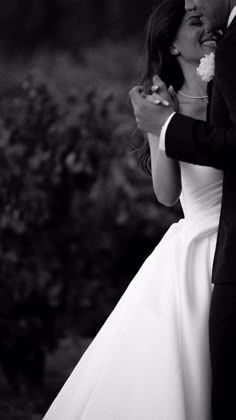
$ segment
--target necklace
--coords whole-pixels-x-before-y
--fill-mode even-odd
[[[183,96],[187,98],[198,99],[208,99],[208,95],[202,96],[195,96],[187,95],[180,91],[180,90],[176,91],[181,94]]]

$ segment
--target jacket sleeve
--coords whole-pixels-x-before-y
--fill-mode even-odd
[[[207,166],[212,166],[219,169],[223,169],[232,165],[236,166],[236,61],[234,57],[236,49],[236,37],[235,40],[228,40],[218,47],[216,58],[216,67],[217,71],[215,75],[217,85],[228,109],[232,126],[229,128],[217,128],[208,124],[208,123],[179,114],[175,114],[171,120],[166,132],[166,139],[165,143],[167,156],[180,160],[195,164]]]

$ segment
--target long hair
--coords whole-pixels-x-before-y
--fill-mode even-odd
[[[145,51],[143,76],[141,82],[145,89],[146,93],[151,93],[152,78],[157,73],[169,88],[171,84],[176,91],[180,89],[184,81],[184,77],[180,66],[175,56],[171,53],[170,49],[173,44],[182,21],[185,14],[184,0],[159,0],[158,5],[157,5],[149,18],[147,26],[147,32],[144,50]],[[138,151],[139,161],[144,170],[150,174],[151,172],[151,164],[150,151],[147,136],[144,137]]]

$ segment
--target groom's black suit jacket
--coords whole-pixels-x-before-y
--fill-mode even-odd
[[[179,114],[175,114],[168,127],[166,134],[166,152],[169,157],[195,164],[215,167],[224,171],[222,205],[216,251],[213,266],[212,283],[236,283],[236,18],[234,18],[218,47],[216,53],[216,66],[209,111],[208,116],[208,121],[204,122],[187,117]]]

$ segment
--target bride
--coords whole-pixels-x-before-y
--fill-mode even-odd
[[[151,167],[154,190],[160,202],[169,206],[173,204],[180,198],[184,213],[184,218],[172,225],[158,245],[144,263],[103,326],[71,374],[46,414],[43,420],[211,420],[211,377],[208,342],[208,316],[212,290],[211,275],[221,205],[222,185],[222,172],[214,169],[171,160],[159,149],[159,139],[148,134],[148,142],[143,149],[142,157],[143,163]],[[184,114],[205,120],[207,107],[207,86],[196,73],[201,58],[215,49],[217,40],[213,34],[206,33],[196,13],[186,14],[183,0],[160,0],[150,18],[147,39],[147,65],[144,85],[148,87],[154,75],[158,73],[164,82],[178,91],[179,111]],[[146,90],[148,100],[155,101],[155,95]]]

